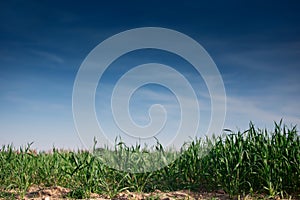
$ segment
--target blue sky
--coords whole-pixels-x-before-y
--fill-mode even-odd
[[[60,148],[81,148],[82,144],[76,132],[72,112],[72,93],[74,80],[81,64],[90,51],[104,40],[113,35],[126,30],[141,27],[162,27],[176,30],[190,36],[204,47],[216,64],[223,78],[227,97],[227,109],[224,127],[233,130],[246,129],[251,119],[260,128],[272,128],[274,122],[283,118],[286,124],[300,124],[300,77],[300,3],[296,1],[213,1],[209,2],[191,1],[133,1],[92,1],[79,3],[70,1],[2,1],[0,5],[0,143],[18,146],[34,140],[34,148],[49,149],[54,145]],[[137,51],[122,57],[113,64],[97,90],[96,107],[99,120],[105,122],[107,117],[111,117],[108,100],[113,84],[128,67],[149,62],[156,62],[171,65],[189,77],[200,89],[198,94],[202,120],[200,124],[206,124],[210,115],[207,109],[210,105],[207,90],[200,76],[185,62],[167,52],[149,50],[147,51]],[[133,96],[136,100],[131,103],[133,113],[132,118],[139,124],[147,124],[149,106],[154,103],[173,105],[176,101],[170,92],[164,88],[153,85],[147,88],[143,88]],[[108,122],[105,126],[106,130],[115,131]],[[165,107],[169,109],[179,109],[175,107]],[[171,124],[177,120],[176,115]]]

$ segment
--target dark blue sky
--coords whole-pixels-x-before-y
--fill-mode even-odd
[[[236,130],[236,126],[245,130],[250,120],[261,127],[272,127],[273,120],[278,121],[283,118],[287,124],[300,124],[300,86],[299,82],[300,68],[300,1],[212,1],[208,2],[192,1],[132,1],[91,1],[85,2],[63,1],[0,1],[0,8],[0,141],[2,145],[13,142],[16,146],[34,141],[37,148],[49,148],[53,145],[60,147],[71,148],[80,146],[80,142],[76,134],[72,116],[72,89],[76,74],[83,60],[92,49],[105,39],[115,34],[129,29],[141,27],[163,27],[176,30],[189,36],[201,44],[215,61],[224,81],[227,97],[227,113],[225,128]],[[136,56],[129,59],[138,59],[137,63],[154,58],[155,51],[148,55]],[[161,60],[161,55],[154,59]]]

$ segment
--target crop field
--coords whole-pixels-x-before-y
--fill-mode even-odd
[[[81,199],[86,198],[149,199],[163,199],[157,194],[177,193],[174,191],[185,191],[191,195],[179,195],[172,197],[164,197],[164,199],[195,199],[200,198],[209,199],[223,199],[217,196],[205,196],[204,194],[213,194],[221,193],[227,198],[275,198],[300,199],[300,137],[295,127],[288,127],[281,122],[276,124],[272,131],[256,128],[251,122],[248,130],[235,132],[227,131],[221,136],[209,138],[196,138],[190,143],[182,147],[180,157],[166,166],[158,170],[144,173],[133,173],[129,171],[121,171],[107,166],[97,153],[102,149],[95,148],[95,153],[84,151],[71,152],[54,148],[48,152],[37,152],[31,149],[31,144],[18,148],[11,145],[2,146],[0,150],[0,199],[31,199],[47,195],[42,188],[61,190],[59,198]],[[146,152],[139,145],[127,147],[123,142],[116,143],[115,155],[123,158],[134,155],[132,152]],[[171,156],[179,153],[165,150],[158,142],[154,149],[162,156]],[[153,165],[149,160],[140,158],[142,165]],[[31,192],[33,188],[44,191],[43,194]],[[196,196],[195,194],[203,194],[201,198]],[[48,194],[52,199],[54,194]]]

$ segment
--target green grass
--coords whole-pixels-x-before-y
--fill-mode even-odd
[[[300,190],[300,139],[296,127],[289,128],[280,122],[271,132],[255,128],[251,122],[248,131],[234,133],[228,130],[223,136],[202,139],[198,138],[181,148],[182,154],[178,159],[157,171],[142,173],[135,173],[120,171],[109,167],[103,164],[105,156],[100,157],[85,151],[70,152],[54,149],[48,153],[42,152],[36,153],[30,149],[31,144],[17,149],[10,145],[1,146],[0,155],[0,197],[4,198],[9,195],[8,191],[13,190],[23,197],[31,185],[47,186],[60,186],[72,189],[68,197],[77,198],[87,198],[92,193],[104,194],[113,197],[124,190],[143,192],[150,192],[155,190],[168,191],[186,189],[211,191],[221,189],[230,195],[264,194],[271,198],[277,195],[284,197],[291,195],[299,198]],[[118,143],[115,149],[117,153],[112,155],[126,160],[131,156],[135,156],[148,151],[138,146],[128,147],[123,143]],[[161,163],[167,157],[171,157],[178,152],[164,150],[159,142],[149,155],[159,155]],[[141,164],[135,166],[131,163],[120,162],[134,171],[133,167],[149,166],[153,165],[153,157],[145,158],[137,156]]]

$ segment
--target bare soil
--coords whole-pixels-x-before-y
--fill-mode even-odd
[[[228,194],[221,190],[209,193],[205,192],[193,192],[186,190],[168,192],[164,192],[157,190],[155,192],[149,193],[142,193],[132,192],[126,191],[119,194],[116,197],[112,198],[113,200],[148,200],[146,199],[153,200],[173,200],[178,199],[185,200],[189,199],[190,200],[218,200],[239,199],[246,199],[250,200],[257,199],[266,199],[266,197],[262,195],[258,195],[255,197],[250,197],[250,196],[230,198]],[[38,186],[31,186],[23,199],[26,200],[64,200],[71,199],[67,196],[71,191],[69,189],[57,186],[51,187],[42,188]],[[5,192],[7,197],[8,198],[0,198],[0,200],[5,199],[22,199],[16,193],[15,191]],[[95,194],[91,194],[90,200],[109,200],[110,198],[104,195]],[[279,200],[281,198],[277,197],[272,199]]]

